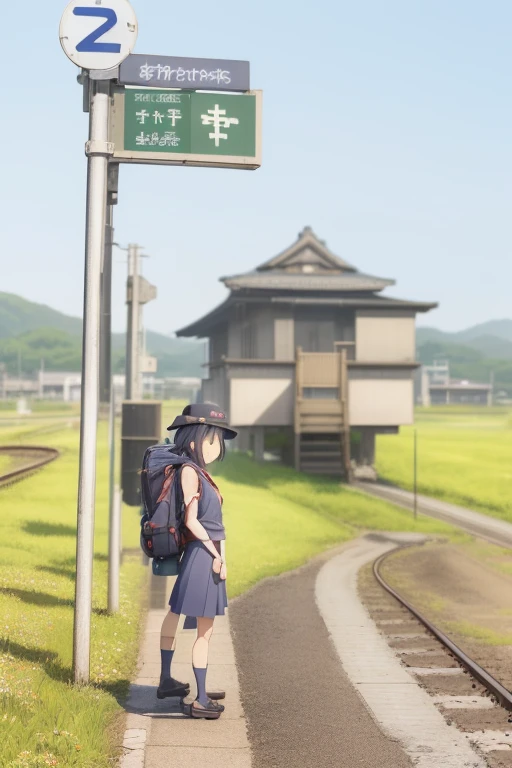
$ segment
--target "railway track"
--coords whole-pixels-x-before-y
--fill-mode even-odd
[[[382,555],[359,578],[359,593],[363,602],[380,631],[411,674],[419,680],[440,708],[449,725],[455,724],[485,757],[490,768],[507,768],[512,765],[512,692],[486,668],[486,658],[480,658],[480,664],[474,660],[387,581],[382,571],[383,564],[405,549],[415,545],[400,547]]]
[[[480,682],[506,710],[512,711],[512,693],[497,680],[485,669],[473,660],[444,633],[431,622],[397,591],[387,583],[380,571],[381,564],[395,553],[391,552],[383,555],[376,560],[373,565],[373,574],[380,585],[416,618],[447,650],[468,672],[471,676]]]
[[[11,445],[9,446],[0,446],[0,457],[5,456],[10,457],[13,461],[14,466],[9,468],[0,475],[0,486],[7,485],[22,479],[59,457],[59,450],[44,446],[29,446]]]

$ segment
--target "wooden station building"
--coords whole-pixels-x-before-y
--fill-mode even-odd
[[[307,226],[292,246],[249,273],[220,279],[231,292],[222,304],[197,321],[177,332],[178,336],[209,338],[209,374],[202,387],[202,400],[215,402],[227,410],[232,425],[239,431],[238,446],[242,451],[251,448],[259,459],[265,450],[279,452],[283,460],[302,471],[351,476],[351,467],[373,466],[376,433],[397,433],[399,426],[413,423],[415,354],[415,314],[430,310],[438,305],[395,299],[380,294],[395,281],[365,274],[331,252]]]

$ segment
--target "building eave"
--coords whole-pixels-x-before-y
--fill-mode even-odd
[[[279,296],[271,299],[272,303],[280,303],[306,305],[317,304],[339,306],[343,306],[349,308],[400,309],[411,309],[418,312],[426,312],[438,307],[438,303],[430,302],[418,302],[379,296],[371,297],[330,297],[320,298]]]
[[[343,273],[307,274],[303,273],[261,272],[254,272],[221,278],[228,289],[235,291],[244,290],[256,290],[268,293],[279,291],[290,292],[305,291],[331,293],[343,291],[356,293],[368,291],[377,292],[381,291],[388,287],[395,285],[395,280],[377,277],[363,273]]]
[[[281,367],[285,366],[292,367],[296,365],[295,359],[291,360],[286,360],[262,358],[235,358],[223,357],[223,358],[204,364],[204,367],[213,368],[217,368],[227,366],[257,366],[266,367],[270,366]],[[352,369],[376,369],[380,370],[387,369],[405,369],[409,370],[421,367],[421,363],[416,361],[369,361],[347,360],[347,366]],[[327,354],[335,354],[334,352]]]
[[[209,335],[208,330],[223,320],[223,316],[228,308],[233,302],[231,294],[219,305],[201,318],[195,321],[191,324],[176,331],[176,337],[192,337],[205,338]]]

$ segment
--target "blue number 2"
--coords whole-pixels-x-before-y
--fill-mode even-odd
[[[117,22],[117,15],[113,9],[105,8],[83,7],[74,7],[73,14],[79,16],[98,17],[106,19],[105,23],[96,29],[76,45],[77,52],[118,53],[121,51],[121,44],[115,43],[97,42],[98,38],[114,27]]]

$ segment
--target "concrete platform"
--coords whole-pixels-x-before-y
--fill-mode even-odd
[[[157,699],[156,694],[160,673],[160,627],[168,609],[167,601],[175,579],[150,576],[150,609],[147,615],[140,651],[137,676],[131,686],[126,708],[128,714],[120,768],[167,768],[171,765],[208,766],[212,768],[251,768],[251,756],[244,714],[241,701],[228,615],[216,618],[210,648],[206,688],[226,690],[225,711],[218,720],[196,720],[182,715],[177,698]],[[177,637],[177,646],[172,665],[172,673],[176,678],[190,683],[191,691],[190,700],[196,696],[196,688],[191,661],[191,653],[196,634],[195,630],[182,630],[184,617],[181,617]]]

